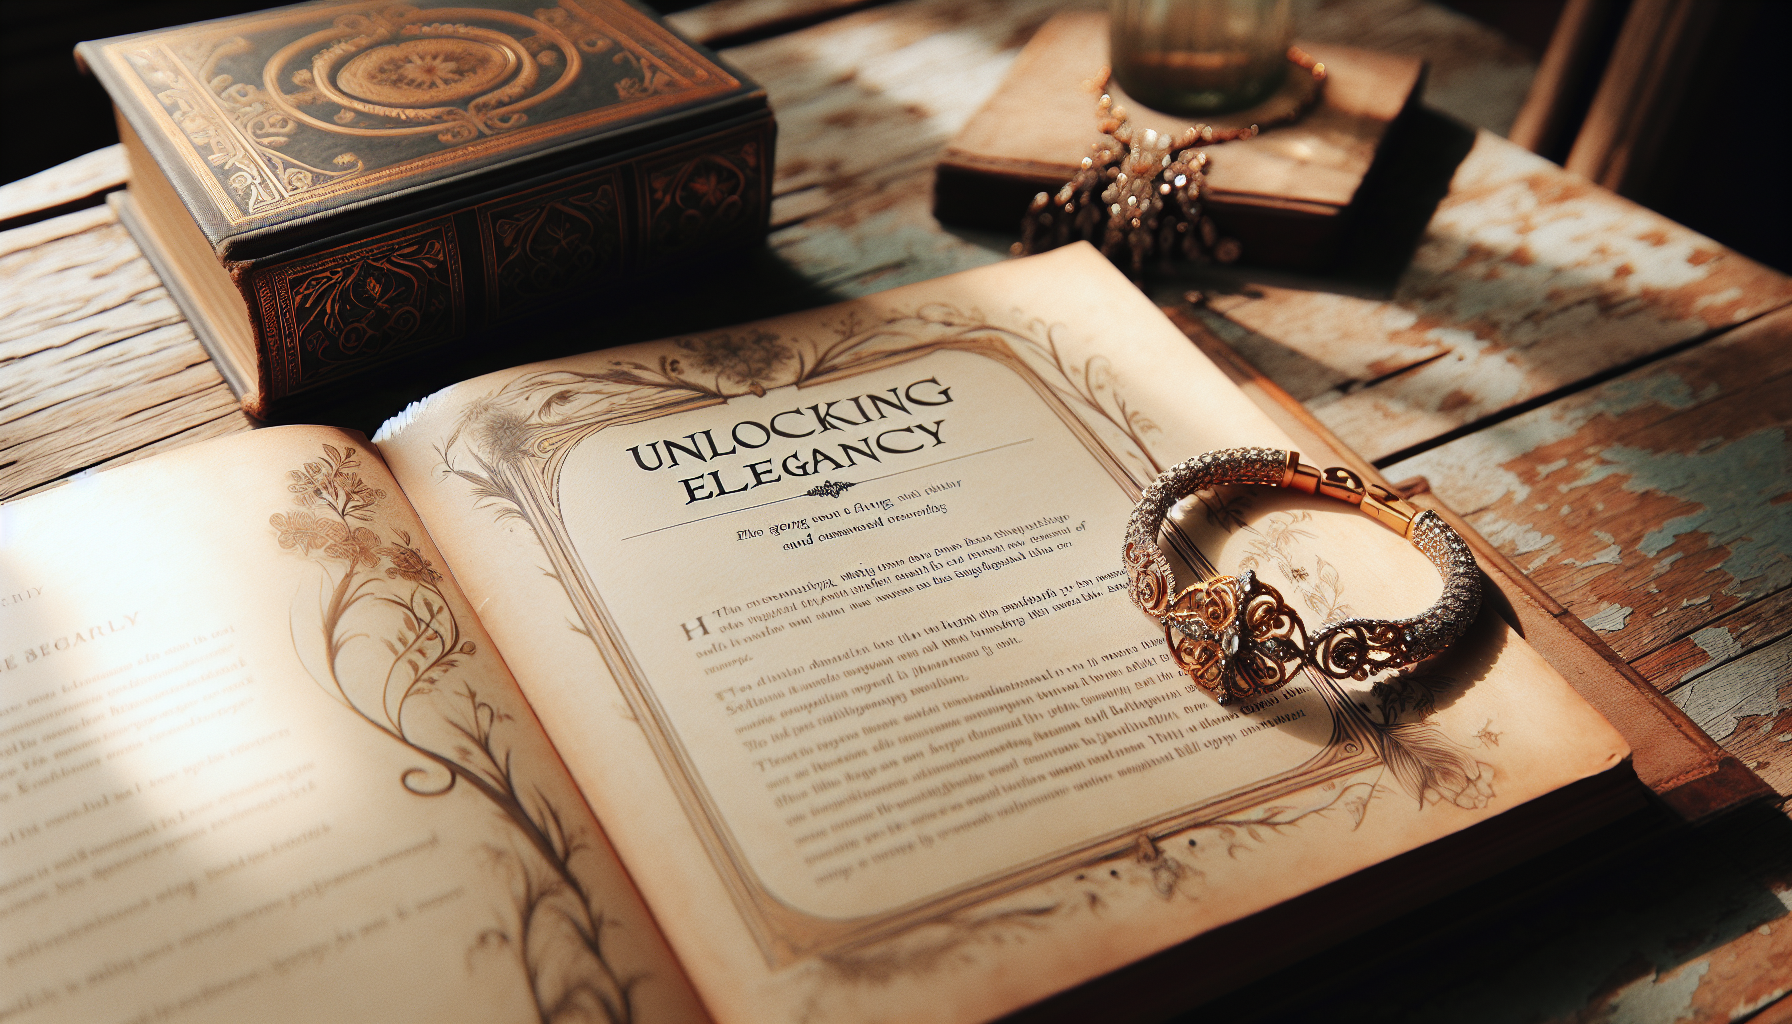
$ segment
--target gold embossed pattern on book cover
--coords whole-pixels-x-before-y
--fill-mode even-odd
[[[275,223],[366,197],[398,184],[459,173],[517,152],[684,107],[735,89],[742,83],[645,15],[620,2],[561,0],[558,6],[538,6],[540,0],[499,0],[475,6],[344,3],[308,5],[109,41],[99,48],[99,63],[125,88],[140,127],[165,139],[221,218],[233,227]]]
[[[578,175],[566,181],[479,205],[476,209],[485,260],[486,293],[492,319],[499,320],[555,300],[577,283],[599,281],[624,269],[627,247],[621,201],[621,168],[611,166]]]
[[[466,320],[459,242],[452,217],[442,217],[370,240],[272,267],[255,275],[255,291],[266,325],[279,336],[268,352],[271,394],[281,397],[462,333]]]
[[[770,139],[764,126],[756,125],[735,133],[643,159],[636,166],[642,200],[642,228],[649,260],[658,264],[670,263],[693,249],[750,236],[763,229],[768,196]]]

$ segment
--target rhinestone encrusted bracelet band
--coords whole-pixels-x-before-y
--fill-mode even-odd
[[[1466,542],[1432,510],[1421,511],[1384,487],[1367,485],[1347,468],[1318,469],[1301,463],[1298,452],[1264,448],[1239,448],[1209,452],[1165,470],[1144,492],[1130,520],[1123,552],[1133,602],[1163,625],[1170,651],[1178,666],[1222,705],[1251,701],[1284,685],[1303,664],[1335,679],[1364,679],[1371,673],[1411,664],[1442,651],[1462,635],[1479,611],[1482,575]],[[1309,636],[1297,612],[1251,571],[1196,583],[1177,591],[1171,569],[1156,540],[1170,507],[1194,492],[1227,483],[1276,486],[1344,501],[1410,540],[1444,578],[1443,596],[1418,616],[1396,620],[1348,618],[1328,623]]]

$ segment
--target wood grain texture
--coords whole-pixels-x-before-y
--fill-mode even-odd
[[[1405,977],[1376,979],[1381,1004],[1359,1015],[1326,1015],[1328,1020],[1468,1024],[1723,1024],[1783,1020],[1792,978],[1792,826],[1781,809],[1762,808],[1703,830],[1694,830],[1628,853],[1544,903],[1517,908],[1470,938],[1435,949]]]
[[[1503,136],[1517,117],[1537,69],[1536,60],[1502,34],[1443,5],[1422,0],[1324,0],[1303,11],[1298,32],[1304,38],[1349,45],[1427,60],[1430,70],[1424,93],[1426,104],[1464,122]]]
[[[665,16],[665,21],[688,38],[711,47],[722,47],[784,32],[831,18],[846,12],[879,3],[884,0],[715,0]]]
[[[997,0],[972,6],[947,0],[913,0],[858,12],[795,33],[724,51],[724,57],[765,86],[780,123],[779,149],[774,190],[780,197],[818,186],[849,191],[863,179],[876,180],[918,158],[928,161],[986,99],[1013,61],[1021,43],[1062,5],[1045,0]]]
[[[39,218],[46,211],[88,203],[97,203],[104,193],[123,187],[128,173],[127,161],[121,145],[113,144],[16,181],[0,185],[0,229],[17,226]]]
[[[1792,598],[1792,387],[1792,308],[1772,313],[1710,341],[1389,467],[1392,477],[1422,473],[1434,490],[1693,717],[1707,732],[1786,795],[1792,790],[1792,725]]]
[[[1682,638],[1658,648],[1635,660],[1634,666],[1660,688],[1671,688],[1687,682],[1728,661],[1792,634],[1792,588],[1741,606]]]
[[[1668,694],[1698,725],[1782,795],[1792,795],[1792,755],[1786,751],[1792,740],[1792,637],[1783,637],[1776,642],[1715,666],[1691,682]]]
[[[770,246],[798,273],[844,299],[1004,259],[1010,238],[944,232],[930,214],[933,162],[944,145],[994,90],[1028,36],[1061,6],[1044,0],[1000,0],[972,7],[944,0],[919,0],[873,8],[769,40],[724,51],[726,58],[765,86],[780,123]]]
[[[1408,266],[1387,299],[1300,288],[1259,286],[1254,296],[1216,298],[1212,306],[1254,335],[1237,341],[1261,365],[1279,361],[1260,350],[1292,350],[1278,358],[1286,367],[1298,356],[1297,376],[1282,381],[1348,443],[1373,461],[1380,460],[1537,398],[1792,302],[1792,281],[1486,132],[1481,132],[1451,183]]]
[[[0,498],[13,496],[68,474],[184,441],[252,427],[133,241],[105,206],[87,209],[0,234]]]
[[[1439,496],[1469,519],[1551,594],[1604,635],[1613,648],[1633,661],[1792,585],[1792,519],[1782,507],[1792,489],[1792,451],[1785,436],[1792,405],[1785,381],[1792,368],[1792,310],[1778,312],[1703,344],[1387,468],[1391,478],[1422,473]],[[1666,690],[1681,680],[1657,681]]]

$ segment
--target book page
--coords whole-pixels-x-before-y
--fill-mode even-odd
[[[182,449],[0,506],[0,1022],[299,1021],[692,1021],[706,1018],[615,855],[382,462],[357,435],[299,427],[266,430]]]
[[[1103,259],[1077,247],[806,314],[511,371],[459,385],[417,410],[381,447],[453,564],[713,1010],[725,1020],[779,1020],[818,1006],[829,1019],[985,1019],[1458,829],[1622,761],[1623,741],[1491,612],[1446,656],[1398,678],[1339,683],[1309,671],[1254,705],[1222,708],[1171,664],[1159,625],[1130,604],[1119,551],[1138,490],[1165,466],[1213,448],[1287,445],[1282,435]],[[1205,570],[1255,569],[1316,627],[1345,615],[1402,616],[1420,611],[1442,591],[1436,572],[1409,544],[1340,504],[1239,490],[1191,501],[1181,519],[1186,555]]]

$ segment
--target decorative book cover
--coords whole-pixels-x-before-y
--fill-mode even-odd
[[[571,294],[663,272],[702,254],[758,242],[767,222],[774,125],[761,89],[626,0],[497,0],[469,7],[340,2],[301,5],[80,45],[76,53],[113,96],[132,171],[126,220],[250,411],[263,415],[281,400],[410,353],[454,340]]]
[[[303,4],[238,17],[83,44],[78,52],[164,167],[206,234],[224,255],[228,240],[404,189],[435,183],[554,147],[564,147],[753,91],[753,87],[652,18],[617,0],[570,0],[543,8],[538,0],[495,0],[474,6],[420,6],[378,3]]]

